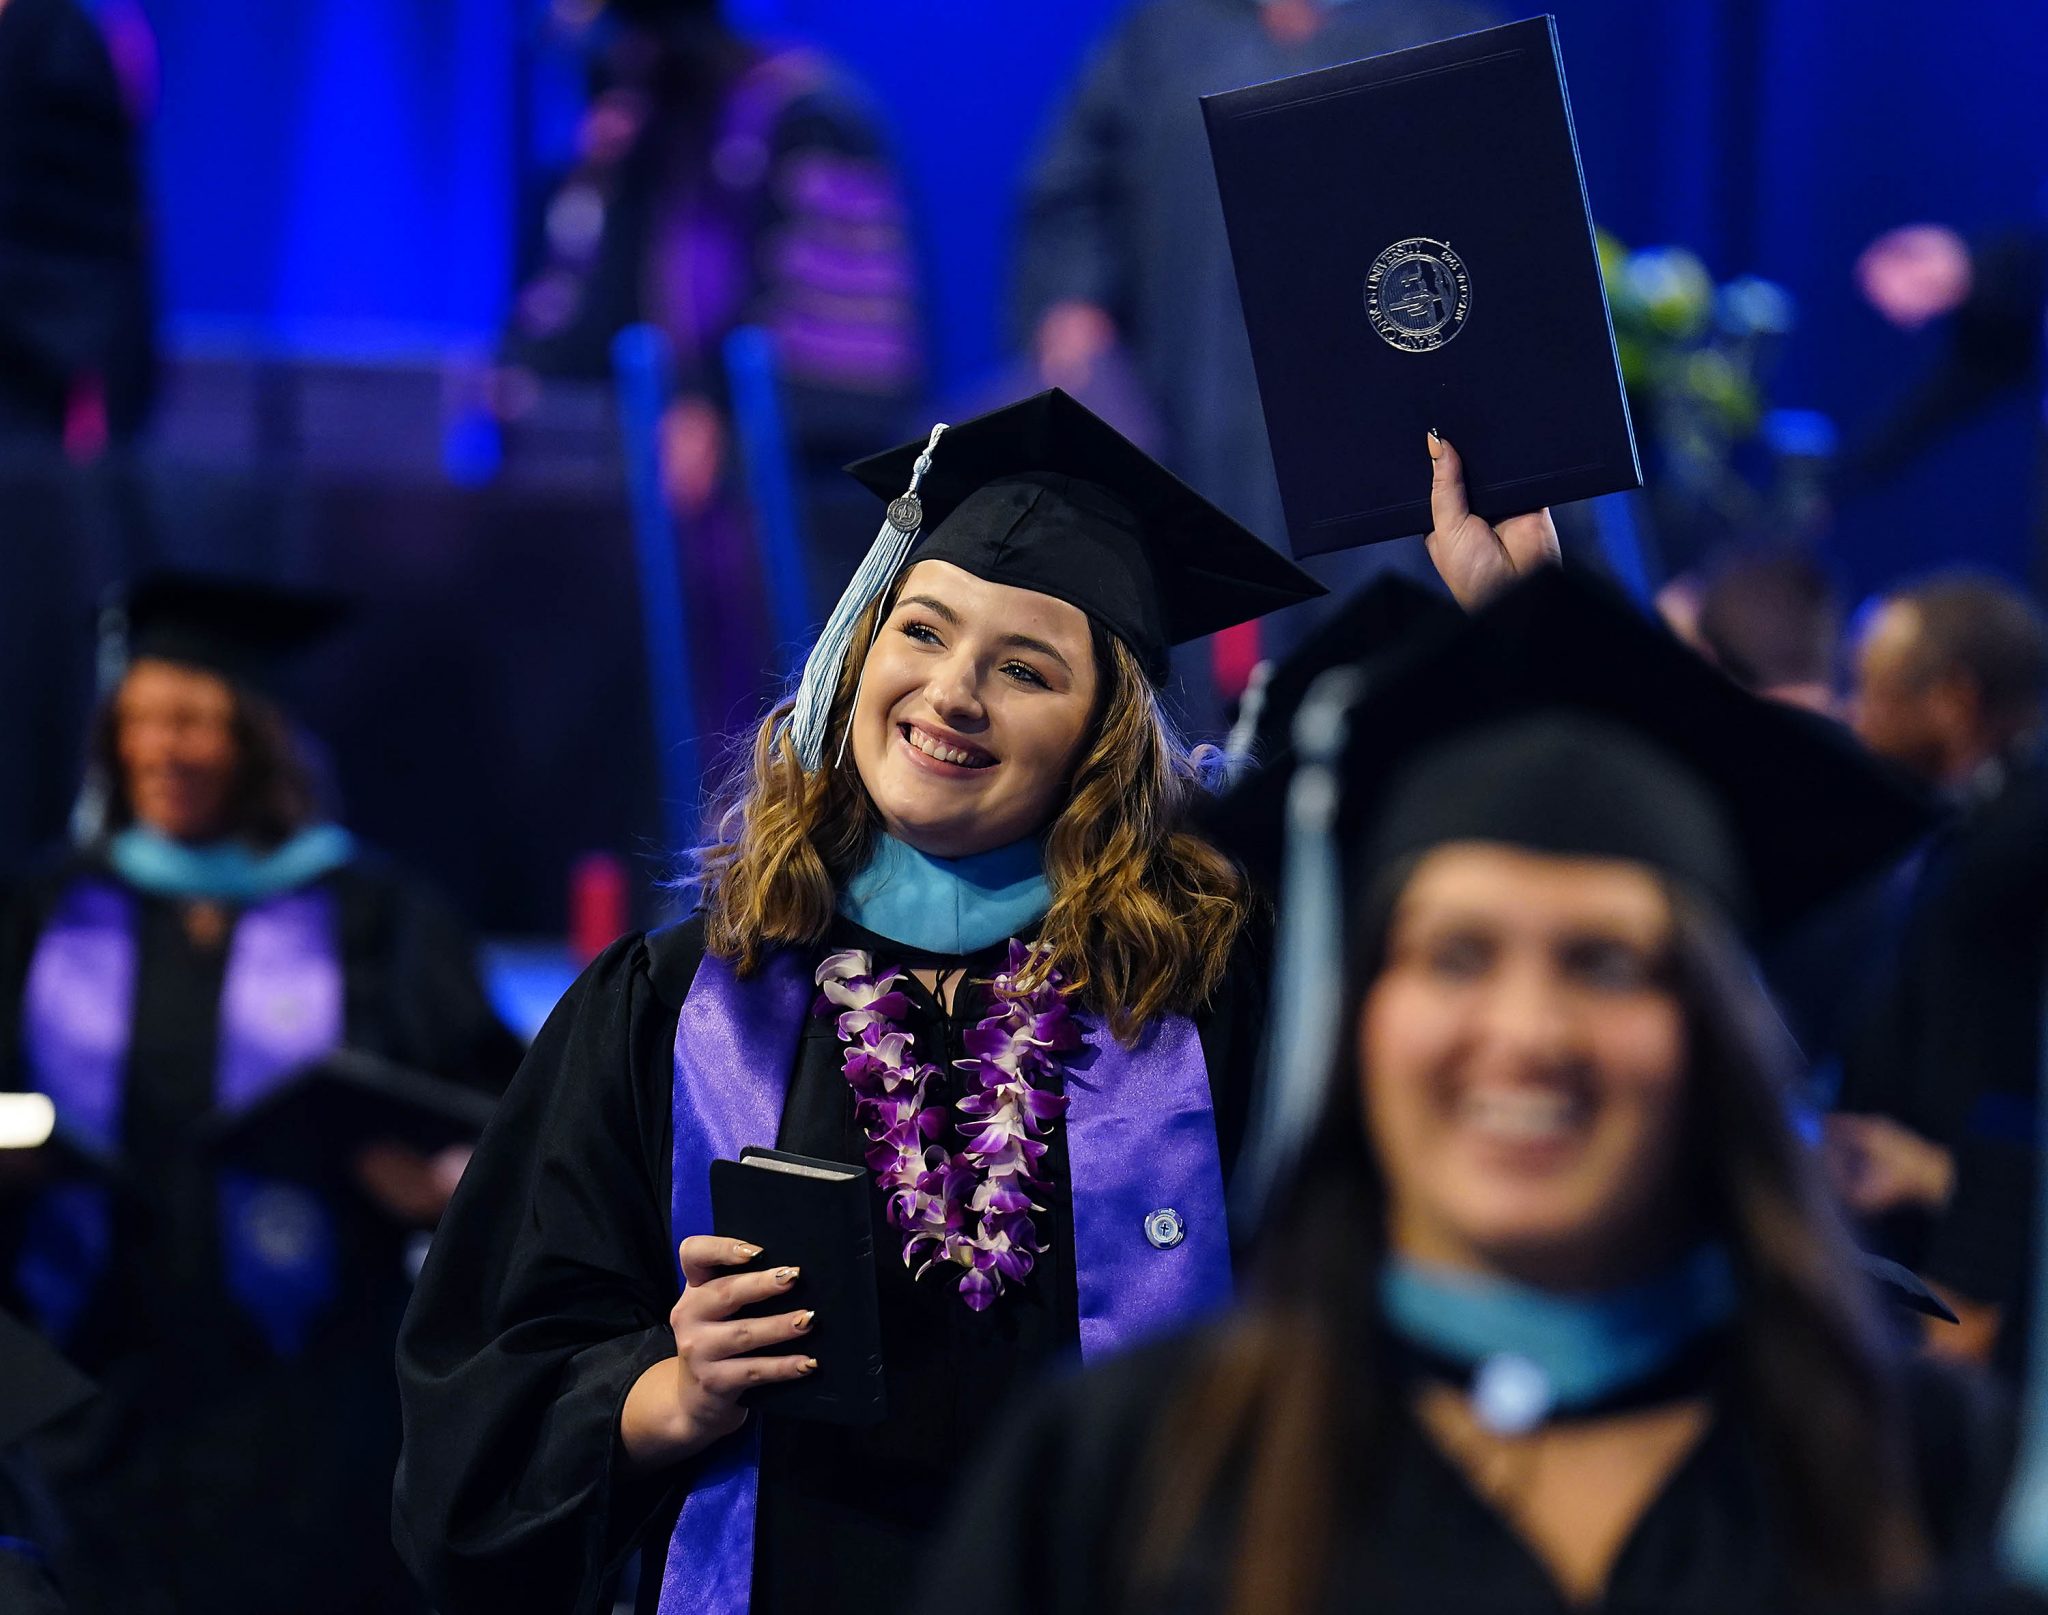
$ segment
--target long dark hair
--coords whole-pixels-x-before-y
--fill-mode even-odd
[[[267,851],[282,843],[319,817],[319,791],[286,715],[276,701],[230,679],[233,707],[230,721],[237,759],[236,776],[224,813],[224,833]],[[110,695],[95,712],[88,742],[88,792],[102,803],[97,830],[104,835],[126,829],[136,820],[119,757],[119,724],[116,699]]]
[[[1690,1161],[1701,1222],[1734,1256],[1740,1293],[1730,1377],[1733,1412],[1769,1460],[1794,1586],[1819,1596],[1879,1594],[1909,1587],[1925,1568],[1926,1548],[1893,1369],[1839,1219],[1818,1183],[1789,1119],[1790,1049],[1725,922],[1683,891],[1668,888],[1674,922],[1669,969],[1687,1024]],[[1335,1499],[1370,1508],[1393,1409],[1394,1384],[1382,1369],[1373,1280],[1385,1255],[1385,1182],[1366,1136],[1352,1020],[1348,1018],[1319,1127],[1259,1246],[1255,1298],[1199,1361],[1149,1453],[1154,1507],[1140,1534],[1129,1593],[1140,1607],[1170,1590],[1198,1539],[1224,1543],[1224,1606],[1231,1615],[1293,1615],[1321,1606],[1338,1523]],[[1354,949],[1347,1002],[1354,1013],[1384,960],[1385,927]]]

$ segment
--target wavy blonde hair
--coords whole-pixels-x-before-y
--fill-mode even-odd
[[[1188,807],[1205,787],[1197,761],[1174,731],[1136,657],[1119,639],[1097,629],[1093,641],[1100,686],[1095,713],[1064,803],[1045,832],[1045,869],[1053,900],[1039,931],[1038,970],[1058,969],[1079,1001],[1127,1044],[1161,1012],[1194,1012],[1212,996],[1251,906],[1245,875],[1235,862],[1184,826]],[[880,817],[853,767],[831,764],[807,774],[798,763],[787,722],[794,700],[785,698],[760,723],[748,755],[737,760],[708,844],[696,853],[696,874],[710,951],[749,973],[777,946],[816,946],[833,920],[840,884],[864,864],[880,828]],[[840,671],[827,734],[841,736],[850,720],[862,657],[848,656]],[[870,647],[894,597],[881,599],[862,617],[852,644]]]

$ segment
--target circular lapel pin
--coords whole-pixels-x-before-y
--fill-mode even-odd
[[[1153,1248],[1161,1250],[1171,1249],[1183,1242],[1186,1232],[1183,1220],[1178,1212],[1171,1208],[1161,1208],[1148,1214],[1144,1222],[1145,1237]]]

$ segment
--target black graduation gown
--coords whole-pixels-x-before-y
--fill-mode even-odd
[[[409,1287],[405,1263],[408,1233],[352,1192],[335,1196],[340,1296],[300,1356],[282,1360],[224,1287],[215,1170],[196,1133],[212,1111],[219,1002],[227,951],[193,944],[176,901],[140,897],[138,965],[123,1126],[127,1197],[118,1202],[110,1265],[64,1348],[104,1389],[96,1404],[45,1432],[36,1443],[71,1542],[58,1567],[75,1611],[125,1615],[401,1612],[418,1604],[388,1544],[386,1513],[399,1429],[388,1356]],[[441,903],[372,861],[360,860],[326,877],[340,918],[346,1040],[353,1046],[488,1089],[502,1086],[520,1051],[484,997],[467,931]],[[74,859],[21,885],[0,912],[0,1087],[27,1087],[18,1017],[36,942],[61,892],[96,865]],[[0,1292],[26,1313],[12,1286],[25,1202],[0,1196]]]
[[[578,981],[541,1032],[439,1231],[400,1337],[399,1374],[407,1431],[395,1502],[398,1544],[444,1615],[568,1615],[597,1607],[609,1571],[636,1545],[646,1549],[639,1608],[651,1612],[687,1469],[645,1481],[625,1475],[616,1430],[625,1393],[643,1370],[674,1352],[667,1319],[678,1285],[670,1221],[673,1046],[679,1009],[704,953],[697,921],[616,944]],[[976,1315],[943,1283],[918,1283],[889,1255],[901,1246],[873,1199],[890,1417],[866,1431],[770,1420],[763,1431],[753,1604],[756,1615],[899,1615],[918,1559],[944,1514],[957,1474],[1015,1383],[1079,1342],[1064,1125],[1055,1125],[1045,1165],[1052,1187],[1038,1226],[1050,1248],[1028,1280]],[[774,1145],[788,1151],[858,1163],[865,1155],[831,1020],[808,1021]],[[1200,1024],[1226,1172],[1243,1134],[1263,972],[1248,946]],[[960,1035],[986,1012],[984,991],[967,988],[949,1017],[919,988],[908,1023],[922,1055],[941,1063],[961,1055]],[[824,950],[863,946],[881,963],[960,969],[984,982],[1001,961],[1001,946],[963,958],[920,955],[843,922]],[[830,1320],[821,1317],[816,1351],[830,1350]]]
[[[1726,1397],[1708,1391],[1715,1408],[1706,1433],[1675,1470],[1627,1538],[1598,1603],[1576,1606],[1560,1592],[1539,1559],[1401,1405],[1373,1462],[1375,1504],[1337,1509],[1332,1531],[1338,1560],[1325,1610],[1400,1615],[1785,1615],[1791,1607],[1770,1490],[1771,1456],[1750,1439]],[[1119,1608],[1141,1615],[1202,1615],[1225,1607],[1234,1527],[1197,1531],[1165,1598],[1119,1602],[1154,1499],[1147,1472],[1155,1431],[1184,1384],[1176,1370],[1193,1352],[1185,1338],[1149,1347],[1038,1395],[991,1445],[951,1519],[948,1555],[911,1607],[925,1615],[1092,1615]],[[1909,1378],[1917,1470],[1938,1557],[1981,1566],[2004,1465],[1999,1429],[1975,1384],[1922,1365]]]
[[[52,1577],[50,1557],[60,1538],[45,1488],[19,1443],[0,1451],[0,1610],[9,1615],[63,1615],[64,1605]]]
[[[1956,1153],[1956,1191],[1949,1208],[1934,1218],[1905,1218],[1900,1257],[1972,1299],[2003,1307],[1999,1364],[2016,1381],[2023,1366],[2032,1292],[2035,1165],[2040,1141],[2038,1096],[2048,958],[2048,761],[2036,754],[2009,763],[1998,791],[1971,807],[1930,845],[1885,996],[1846,1062],[1841,1108],[1887,1114]]]

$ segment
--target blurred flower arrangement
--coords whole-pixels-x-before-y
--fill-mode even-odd
[[[1774,361],[1797,320],[1791,295],[1774,282],[1747,275],[1718,285],[1697,254],[1678,246],[1631,249],[1602,231],[1598,245],[1624,381],[1644,454],[1651,515],[1665,566],[1677,571],[1723,540],[1803,523],[1819,489],[1816,456],[1827,451],[1825,421],[1770,409],[1768,387]]]

